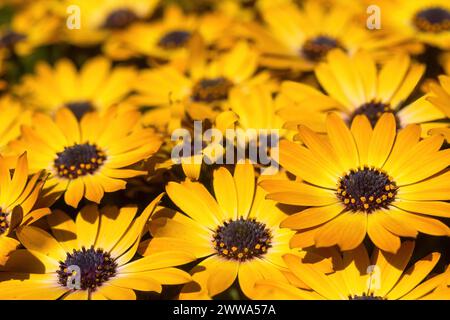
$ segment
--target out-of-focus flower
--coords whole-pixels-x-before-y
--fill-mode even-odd
[[[125,101],[132,89],[132,85],[138,75],[133,67],[112,67],[111,61],[104,57],[96,57],[87,61],[78,72],[72,61],[65,59],[59,60],[53,68],[45,62],[39,63],[36,67],[35,74],[25,75],[21,84],[15,90],[25,103],[38,110],[49,112],[53,112],[64,107],[70,109],[79,120],[85,113],[96,110],[103,112],[112,106]]]
[[[254,283],[258,280],[267,278],[288,283],[283,274],[285,266],[281,258],[282,254],[290,252],[289,241],[293,234],[290,229],[279,229],[279,223],[287,216],[273,202],[265,199],[266,192],[255,185],[255,177],[253,165],[237,163],[233,177],[226,168],[221,168],[214,172],[213,185],[215,198],[201,183],[188,181],[181,183],[169,182],[166,190],[172,201],[187,215],[168,209],[163,209],[151,220],[150,231],[154,238],[142,246],[143,255],[153,254],[176,248],[193,254],[198,258],[206,258],[191,271],[193,282],[185,286],[180,295],[181,299],[203,299],[215,296],[229,288],[237,278],[241,288],[247,296],[252,297]]]
[[[16,150],[28,150],[30,162],[30,172],[46,169],[50,174],[45,186],[52,193],[64,193],[65,203],[77,208],[79,202],[83,197],[99,204],[105,192],[113,192],[125,188],[126,183],[124,179],[137,176],[146,172],[126,168],[148,158],[158,150],[160,142],[151,129],[143,129],[139,123],[139,113],[131,111],[126,113],[120,113],[112,109],[106,115],[100,115],[96,112],[86,114],[80,121],[66,108],[57,110],[54,121],[50,116],[38,113],[33,117],[32,126],[23,126],[21,139],[14,142],[12,147]]]
[[[364,245],[342,254],[336,251],[333,255],[333,264],[336,272],[325,274],[310,265],[300,263],[300,258],[290,253],[283,257],[294,277],[299,277],[305,283],[310,286],[312,290],[299,289],[294,282],[288,285],[271,280],[260,281],[256,286],[259,299],[330,300],[450,300],[450,291],[446,286],[450,273],[450,267],[445,272],[429,277],[440,258],[440,253],[434,252],[419,260],[406,270],[414,249],[414,242],[408,241],[402,244],[397,254],[389,253],[376,249],[370,259]]]
[[[248,24],[249,35],[253,37],[258,47],[262,51],[261,64],[274,68],[312,70],[316,64],[324,59],[329,51],[338,47],[349,53],[353,53],[358,50],[365,49],[378,59],[382,59],[396,52],[421,52],[421,47],[413,44],[406,38],[380,30],[367,30],[365,23],[356,19],[361,12],[350,6],[342,6],[337,3],[328,8],[324,8],[316,1],[305,1],[301,9],[292,3],[284,3],[264,6],[261,11],[270,30],[266,30],[257,24]]]
[[[45,45],[53,43],[57,40],[57,33],[62,24],[61,18],[55,14],[55,7],[56,1],[50,0],[44,3],[41,1],[35,1],[28,3],[15,13],[12,19],[11,24],[0,29],[0,48],[7,48],[12,50],[19,55],[26,55],[31,53],[33,49],[39,46]]]
[[[291,241],[292,246],[304,248],[313,245],[320,247],[339,246],[341,250],[350,250],[359,246],[367,235],[378,248],[394,253],[400,248],[400,237],[416,237],[418,232],[438,236],[450,236],[450,229],[434,217],[450,217],[450,204],[444,201],[450,199],[449,173],[446,169],[450,163],[450,150],[439,151],[444,139],[438,134],[420,141],[420,125],[409,125],[397,133],[395,117],[390,113],[385,113],[373,129],[367,117],[363,115],[356,116],[349,129],[344,121],[335,113],[330,113],[326,121],[328,137],[321,136],[304,126],[299,126],[299,137],[305,146],[284,140],[280,144],[280,164],[297,177],[297,181],[283,180],[271,180],[262,182],[262,186],[269,192],[268,198],[287,204],[309,207],[284,220],[280,226],[300,230]]]
[[[166,66],[142,71],[136,84],[137,96],[133,97],[132,102],[136,104],[157,107],[144,116],[143,123],[152,124],[152,112],[158,113],[158,119],[169,126],[169,132],[175,128],[179,128],[181,120],[187,113],[193,120],[200,120],[209,119],[213,121],[218,112],[227,109],[229,92],[234,87],[251,85],[268,81],[268,74],[264,73],[256,74],[258,63],[258,55],[247,42],[240,42],[230,51],[220,55],[210,62],[205,55],[204,45],[195,43],[188,67],[185,73],[172,66]],[[151,119],[147,123],[146,119]]]
[[[170,6],[165,9],[162,19],[151,23],[137,23],[126,30],[109,38],[104,45],[104,50],[107,55],[118,60],[142,56],[154,59],[159,63],[168,61],[172,64],[184,64],[189,55],[189,41],[194,33],[198,33],[206,44],[208,46],[214,46],[217,41],[224,37],[225,30],[231,26],[231,18],[223,14],[217,13],[211,13],[200,16],[189,14],[184,14],[178,6]]]
[[[287,82],[282,84],[281,93],[277,102],[280,109],[280,114],[287,122],[287,127],[294,127],[301,123],[306,125],[317,131],[325,132],[325,120],[327,113],[331,110],[337,111],[347,123],[351,123],[355,117],[362,114],[367,116],[373,127],[383,113],[388,112],[395,116],[398,129],[414,122],[422,124],[423,134],[426,135],[427,131],[432,128],[445,126],[444,122],[447,117],[443,111],[428,101],[426,95],[405,106],[405,102],[411,94],[425,71],[425,65],[411,62],[410,57],[401,54],[389,60],[378,70],[375,61],[366,53],[362,51],[351,57],[339,50],[334,50],[327,56],[327,61],[318,65],[315,71],[317,79],[328,95],[322,93],[314,88],[301,83]]]
[[[275,105],[271,95],[271,89],[270,85],[264,84],[256,85],[251,88],[235,88],[230,91],[229,102],[229,106],[231,110],[219,113],[214,122],[210,127],[206,126],[201,132],[190,131],[193,137],[195,133],[201,136],[196,137],[201,143],[201,150],[191,156],[185,157],[181,159],[181,164],[184,174],[189,178],[195,180],[199,178],[203,162],[207,158],[209,163],[218,163],[220,159],[226,159],[228,148],[232,148],[233,156],[240,154],[244,154],[250,144],[254,144],[258,145],[262,139],[266,145],[258,147],[259,152],[266,152],[268,157],[270,152],[269,139],[272,138],[278,140],[271,143],[275,148],[279,139],[286,134],[286,130],[282,129],[282,120],[275,114]],[[207,129],[215,129],[220,131],[222,136],[222,141],[215,141],[213,137],[205,136],[204,134]],[[168,168],[172,160],[170,159],[158,167],[164,167]],[[189,127],[184,122],[184,128]],[[191,149],[195,149],[193,145]]]
[[[33,226],[22,227],[17,233],[18,238],[26,249],[20,249],[11,253],[5,267],[5,272],[0,275],[0,298],[5,299],[28,299],[37,300],[41,299],[94,300],[110,300],[137,299],[134,290],[162,292],[161,286],[169,284],[181,284],[191,281],[188,273],[172,267],[190,262],[196,258],[189,253],[173,250],[153,254],[131,261],[135,255],[144,227],[160,198],[159,196],[149,205],[139,217],[135,217],[137,211],[137,207],[126,207],[119,209],[108,205],[99,210],[95,204],[82,208],[74,221],[62,211],[55,211],[47,218],[51,229],[52,235],[41,229]],[[74,287],[75,281],[70,281],[71,277],[76,278],[77,271],[74,267],[79,268],[79,288]]]
[[[450,48],[450,3],[445,0],[419,0],[415,1],[403,0],[376,0],[369,3],[378,5],[381,11],[383,24],[388,28],[393,29],[396,33],[410,37],[429,45],[445,49]]]

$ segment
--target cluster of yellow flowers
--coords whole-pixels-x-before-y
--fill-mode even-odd
[[[154,299],[297,299],[450,299],[450,14],[449,0],[254,0],[189,1],[129,0],[3,0],[0,9],[0,299]],[[229,132],[257,132],[241,141],[228,138]],[[180,150],[180,137],[184,151],[195,151],[175,158],[173,150]],[[228,137],[217,145],[210,133]]]

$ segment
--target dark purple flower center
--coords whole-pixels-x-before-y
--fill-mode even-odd
[[[14,46],[17,43],[26,39],[26,35],[12,31],[8,31],[1,37],[0,38],[0,48],[10,48]]]
[[[3,212],[3,211],[0,207],[0,235],[3,235],[8,230],[9,226],[8,217],[9,213]]]
[[[65,287],[71,287],[71,284],[75,284],[77,282],[70,282],[78,277],[81,290],[87,290],[94,291],[105,282],[116,275],[117,264],[110,254],[100,249],[95,249],[92,247],[88,249],[83,247],[80,251],[74,249],[72,253],[67,253],[66,260],[60,262],[58,273],[58,283]],[[78,269],[80,273],[78,276],[74,270]]]
[[[266,225],[253,219],[245,219],[241,217],[240,219],[227,221],[223,225],[218,227],[213,238],[213,244],[218,254],[226,258],[241,261],[247,260],[264,255],[271,246],[271,242],[272,238],[270,230],[266,226]]]
[[[86,144],[76,144],[70,147],[65,147],[64,151],[57,153],[57,157],[54,162],[54,166],[57,171],[59,176],[69,179],[75,179],[82,176],[95,173],[104,162],[106,159],[106,155],[94,144],[84,143]]]
[[[308,60],[316,62],[322,60],[327,54],[331,50],[335,48],[343,48],[343,47],[338,40],[327,36],[318,36],[308,40],[304,44],[301,50],[301,54]]]
[[[196,102],[204,102],[209,103],[228,99],[229,90],[233,87],[233,83],[229,80],[223,77],[218,77],[216,78],[205,78],[198,81],[193,87],[192,100]]]
[[[158,43],[158,46],[164,49],[169,50],[181,48],[185,46],[190,39],[192,34],[188,31],[182,30],[176,30],[167,33],[162,37],[161,38]]]
[[[107,18],[103,26],[104,28],[109,29],[124,29],[134,22],[138,19],[137,15],[132,11],[126,8],[122,9],[119,9],[112,12]]]
[[[359,107],[353,112],[349,118],[349,125],[357,115],[364,115],[368,118],[373,128],[377,122],[384,113],[390,113],[394,114],[397,126],[397,128],[400,128],[400,121],[396,114],[394,110],[391,109],[390,105],[380,102],[375,101],[371,101],[364,104]]]
[[[365,167],[362,169],[352,170],[339,180],[337,188],[337,197],[345,206],[348,211],[357,212],[362,212],[371,213],[376,210],[383,208],[387,208],[394,201],[398,189],[393,179],[383,172],[374,168]]]
[[[450,11],[439,7],[434,7],[426,9],[417,12],[413,19],[413,23],[419,31],[427,32],[438,33],[446,31],[450,31]]]

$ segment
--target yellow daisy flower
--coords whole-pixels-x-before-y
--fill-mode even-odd
[[[54,9],[56,2],[53,0],[48,0],[44,6],[43,2],[35,1],[31,2],[26,5],[20,7],[14,15],[11,22],[8,26],[4,26],[0,31],[0,48],[5,48],[12,49],[19,55],[27,55],[31,53],[34,48],[44,45],[51,44],[57,40],[57,32],[62,23],[61,18],[56,15]]]
[[[300,123],[305,124],[317,131],[325,132],[325,120],[327,113],[331,110],[336,110],[349,124],[358,115],[365,114],[373,126],[384,112],[395,114],[397,125],[400,128],[412,123],[421,123],[425,136],[429,129],[445,125],[446,114],[429,102],[426,95],[406,105],[405,102],[411,94],[425,71],[425,65],[411,62],[409,56],[400,54],[385,62],[378,71],[375,61],[365,52],[361,51],[350,57],[340,50],[334,50],[327,56],[327,61],[318,65],[315,72],[317,78],[327,95],[305,84],[287,81],[282,84],[281,93],[277,101],[280,114],[287,122],[287,127],[294,127]]]
[[[98,0],[94,1],[88,0],[66,0],[61,2],[59,12],[64,19],[68,18],[67,8],[76,6],[80,14],[79,19],[80,25],[79,29],[75,28],[73,29],[65,28],[63,36],[66,41],[73,43],[79,46],[89,46],[97,44],[103,41],[115,33],[126,29],[138,21],[148,18],[156,8],[160,0]]]
[[[231,51],[221,54],[209,63],[202,44],[197,45],[190,60],[189,69],[184,72],[172,66],[166,66],[142,71],[136,84],[137,96],[133,97],[132,102],[140,105],[157,107],[144,114],[143,122],[147,124],[155,124],[155,119],[169,126],[169,132],[180,127],[180,123],[186,112],[193,119],[197,120],[209,119],[214,120],[218,111],[226,109],[229,92],[234,87],[251,85],[268,81],[268,75],[264,73],[256,74],[258,63],[258,54],[245,42],[238,42]]]
[[[386,26],[394,29],[397,33],[412,37],[424,43],[444,49],[450,48],[450,5],[448,1],[444,0],[418,0],[414,1],[402,0],[389,1],[381,0],[370,2],[379,6],[382,12],[389,13],[383,15],[383,20]]]
[[[136,23],[126,30],[109,38],[104,44],[103,47],[105,54],[117,60],[128,59],[132,57],[146,56],[154,59],[158,62],[163,61],[169,61],[174,64],[177,60],[182,66],[189,54],[189,41],[194,33],[198,33],[207,45],[213,45],[219,38],[224,36],[224,32],[230,25],[231,19],[225,15],[216,12],[200,16],[190,14],[186,14],[177,6],[171,5],[165,8],[162,19],[151,23]]]
[[[188,263],[195,259],[191,254],[174,250],[169,250],[133,260],[145,225],[161,197],[160,195],[144,211],[139,217],[135,218],[137,207],[126,207],[119,209],[108,205],[99,210],[96,205],[90,205],[83,208],[74,221],[62,211],[57,210],[47,217],[52,234],[33,226],[22,227],[17,233],[17,237],[26,249],[20,249],[11,253],[5,265],[5,271],[0,276],[4,281],[0,283],[0,299],[45,300],[63,299],[74,300],[102,300],[109,299],[113,300],[136,299],[134,290],[162,292],[162,285],[182,284],[191,281],[188,273],[172,267]],[[79,283],[71,280],[77,277],[79,271]]]
[[[254,281],[265,278],[276,279],[282,282],[287,281],[282,273],[285,267],[280,255],[290,251],[288,242],[294,233],[287,229],[281,229],[277,226],[287,216],[272,201],[264,199],[266,193],[255,185],[255,176],[253,166],[247,163],[236,165],[233,177],[223,166],[214,172],[213,182],[214,198],[202,184],[187,180],[181,183],[170,182],[165,189],[169,197],[187,216],[170,209],[164,209],[151,220],[150,230],[153,238],[141,248],[145,255],[177,248],[193,254],[198,258],[206,258],[191,271],[193,282],[185,286],[180,295],[180,299],[207,299],[217,295],[229,288],[237,278],[242,290],[248,297],[252,297]]]
[[[28,179],[29,173],[27,155],[25,152],[18,158],[12,176],[10,170],[3,158],[0,156],[0,247],[4,245],[6,246],[0,250],[3,254],[10,245],[14,241],[6,237],[11,234],[18,226],[30,224],[51,212],[48,208],[40,208],[37,204],[38,198],[42,189],[44,182],[40,180],[41,172],[37,173]]]
[[[410,43],[409,39],[381,30],[368,30],[365,22],[357,18],[362,12],[352,6],[335,3],[325,8],[319,1],[303,1],[302,9],[293,3],[287,2],[261,6],[261,13],[268,26],[268,30],[253,24],[248,25],[249,34],[254,38],[263,54],[261,58],[261,64],[274,68],[310,70],[326,56],[327,52],[335,48],[340,48],[351,54],[362,48],[367,50],[379,59],[391,55],[396,52],[412,52],[416,53],[421,51],[421,47]]]
[[[24,99],[25,102],[36,109],[50,112],[66,106],[79,118],[88,111],[98,110],[103,111],[116,104],[123,102],[128,96],[132,89],[132,85],[137,75],[136,71],[131,67],[119,67],[113,68],[109,59],[102,57],[96,57],[87,61],[78,72],[76,67],[70,60],[64,59],[58,61],[53,68],[45,62],[38,63],[36,67],[35,74],[25,75],[22,82],[16,89],[17,94]]]
[[[450,163],[450,150],[439,150],[443,143],[443,136],[436,135],[420,140],[420,125],[409,125],[397,133],[395,119],[392,113],[384,113],[373,130],[367,117],[362,115],[356,116],[349,129],[344,121],[336,113],[330,113],[326,121],[328,136],[324,137],[303,126],[299,127],[299,136],[305,146],[288,141],[280,141],[280,164],[297,177],[296,181],[283,180],[275,181],[263,181],[262,185],[269,193],[268,198],[287,204],[302,206],[306,208],[282,222],[281,226],[295,229],[300,231],[291,241],[293,247],[326,247],[337,245],[343,250],[355,249],[367,235],[378,248],[394,253],[400,248],[400,237],[416,237],[418,232],[436,236],[450,236],[450,229],[434,217],[450,217],[450,203],[443,202],[450,199],[449,173],[446,169]]]
[[[23,126],[21,139],[14,144],[15,150],[28,150],[30,162],[30,170],[34,172],[44,169],[51,173],[44,187],[54,193],[64,192],[64,198],[66,203],[76,208],[83,197],[98,204],[103,197],[104,192],[113,192],[125,188],[126,183],[125,179],[145,174],[145,171],[125,169],[129,166],[148,158],[157,151],[160,145],[160,141],[150,129],[144,129],[139,125],[139,112],[118,113],[114,108],[102,116],[95,112],[86,114],[80,121],[66,108],[57,110],[54,121],[50,116],[42,114],[36,114],[33,119],[33,126]]]
[[[288,285],[271,280],[261,281],[256,286],[260,299],[328,300],[450,300],[450,289],[445,287],[450,276],[450,267],[443,273],[435,275],[430,274],[440,258],[440,253],[434,252],[419,260],[407,269],[406,267],[410,261],[414,247],[414,242],[406,240],[396,254],[389,253],[376,249],[370,259],[364,246],[362,245],[355,249],[344,253],[334,252],[333,257],[333,262],[336,273],[324,274],[308,264],[302,264],[297,256],[292,254],[287,254],[283,258],[294,278],[297,277],[310,286],[313,290],[306,290],[296,287],[295,282]]]

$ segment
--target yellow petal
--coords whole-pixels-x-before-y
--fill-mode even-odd
[[[380,288],[375,290],[375,295],[384,297],[395,285],[402,274],[404,269],[408,263],[413,251],[414,247],[414,242],[410,241],[406,241],[402,243],[400,248],[395,254],[380,250],[376,249],[373,254],[372,261],[373,265],[376,265],[379,270],[378,276],[380,276],[379,280]]]
[[[76,225],[78,244],[79,248],[84,247],[87,249],[95,245],[97,237],[99,226],[99,214],[97,206],[92,204],[86,206],[81,209],[76,218]]]
[[[28,165],[27,154],[25,153],[18,158],[13,177],[11,181],[11,186],[9,192],[10,196],[9,197],[11,202],[15,202],[24,190],[27,180],[29,172],[28,171]],[[4,190],[6,189],[1,189]]]
[[[66,252],[61,246],[51,235],[39,228],[32,226],[23,226],[17,231],[17,235],[22,244],[29,250],[33,250],[49,256],[53,258],[58,261],[64,261],[66,257]]]
[[[136,300],[136,296],[135,292],[131,289],[129,289],[112,285],[108,283],[104,283],[100,288],[99,286],[99,293],[100,293],[108,299],[111,300]]]
[[[373,134],[371,125],[367,117],[363,115],[357,115],[353,120],[351,126],[351,131],[355,140],[359,152],[360,162],[362,164],[368,164],[369,149],[371,140]]]
[[[231,219],[233,220],[237,218],[238,212],[238,197],[234,180],[232,176],[228,170],[222,167],[213,172],[213,181],[214,193],[218,203],[223,210],[226,214],[225,216],[227,220]]]
[[[163,279],[152,278],[148,276],[143,272],[135,273],[124,274],[122,273],[113,278],[108,281],[108,284],[118,287],[137,290],[142,291],[153,291],[159,293],[162,291],[162,287],[160,283]]]
[[[363,241],[366,234],[367,226],[367,218],[366,214],[358,212],[354,213],[349,212],[345,212],[326,223],[318,229],[314,237],[315,241],[316,247],[328,247],[337,244],[343,250],[350,250],[356,248]]]
[[[137,240],[142,236],[143,230],[149,219],[154,212],[156,207],[164,194],[163,193],[158,196],[147,206],[139,217],[135,219],[130,227],[121,238],[110,252],[112,256],[119,257],[125,253],[128,249],[134,245]]]
[[[152,254],[134,261],[118,268],[118,271],[122,273],[132,273],[141,272],[170,267],[186,264],[195,260],[197,258],[191,254],[186,252],[176,251],[166,251]]]
[[[395,201],[394,206],[405,211],[412,212],[420,213],[421,214],[442,217],[450,218],[450,203],[445,202],[433,201],[410,201],[404,200],[398,199],[400,200]]]
[[[47,220],[50,227],[51,227],[52,233],[60,244],[64,248],[66,252],[72,252],[73,249],[79,249],[77,238],[77,232],[75,222],[66,214],[60,210],[56,210],[52,212],[52,214],[47,216]]]
[[[330,113],[327,118],[327,123],[326,121],[328,135],[331,143],[338,157],[336,160],[340,162],[344,168],[348,168],[347,170],[357,167],[359,164],[359,160],[357,147],[354,139],[349,129],[341,118],[335,113]]]
[[[201,198],[190,188],[190,184],[186,183],[182,184],[171,182],[170,181],[166,188],[167,193],[173,202],[184,212],[195,220],[208,227],[214,229],[220,222],[215,212],[210,208],[205,200]]]
[[[384,228],[383,224],[379,222],[378,214],[376,212],[369,215],[368,220],[368,228],[367,232],[370,238],[377,247],[388,252],[396,253],[400,246],[400,241],[399,237],[395,235],[386,229]]]
[[[84,195],[85,187],[82,179],[80,178],[76,178],[78,179],[71,180],[64,195],[64,199],[67,204],[75,208],[77,208],[79,203],[83,197]]]
[[[237,164],[235,169],[234,176],[233,175],[236,188],[238,199],[238,213],[243,216],[246,217],[248,214],[252,205],[255,191],[255,174],[253,165],[247,162],[243,164]]]
[[[99,234],[96,242],[96,246],[101,248],[104,250],[109,252],[114,246],[122,237],[125,232],[131,225],[131,223],[137,212],[137,207],[131,206],[123,207],[119,209],[115,207],[111,206],[105,206],[100,211]]]
[[[55,121],[58,126],[64,134],[70,146],[81,142],[81,134],[79,125],[77,120],[74,114],[70,110],[65,108],[60,108],[56,113],[55,117]]]
[[[290,216],[283,221],[280,226],[284,228],[299,229],[304,229],[316,226],[326,222],[332,219],[344,210],[344,208],[341,203],[337,202],[337,203],[330,205],[326,206],[309,208],[302,211],[294,214]]]
[[[316,206],[323,206],[332,204],[337,202],[338,200],[332,190],[319,188],[303,183],[285,180],[268,180],[260,182],[260,186],[270,193],[265,197],[268,199],[275,200],[279,202],[293,205]]]
[[[439,260],[440,254],[436,252],[430,254],[426,257],[418,261],[406,271],[402,275],[395,287],[388,293],[387,298],[390,299],[398,299],[408,293],[413,289],[430,273]]]
[[[292,142],[286,140],[280,141],[279,158],[280,164],[288,171],[300,178],[309,182],[312,184],[327,188],[332,188],[336,187],[337,176],[332,174],[324,168],[327,168],[327,163],[322,161],[320,157],[316,158],[312,152],[308,149]]]
[[[232,285],[236,278],[238,274],[239,263],[234,261],[221,259],[221,263],[216,264],[214,269],[209,270],[209,277],[207,281],[207,286],[210,296],[214,296],[226,290]],[[219,257],[214,256],[208,259],[220,259]]]
[[[104,192],[100,182],[97,180],[95,176],[89,175],[87,175],[82,178],[85,186],[85,198],[89,200],[96,203],[100,203],[101,199],[103,198]]]
[[[382,168],[391,151],[396,135],[396,125],[394,115],[391,113],[384,113],[378,121],[374,128],[368,152],[368,164],[376,167],[377,168]]]
[[[289,268],[296,276],[307,284],[311,288],[322,296],[328,299],[333,299],[337,300],[342,299],[346,299],[345,292],[341,292],[331,280],[324,274],[316,270],[313,265],[302,263],[301,264],[300,257],[292,254],[287,254],[283,257],[286,264]]]

